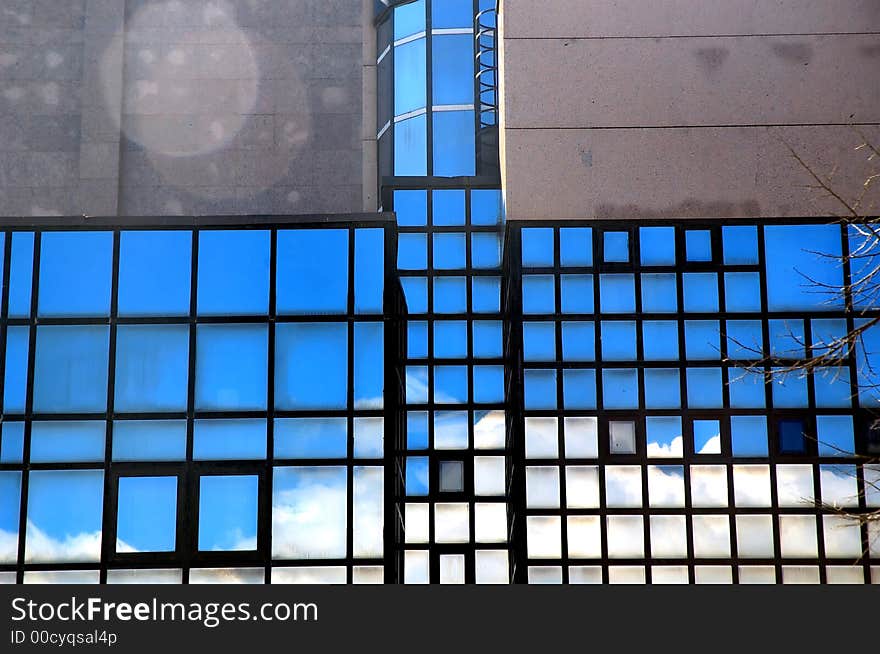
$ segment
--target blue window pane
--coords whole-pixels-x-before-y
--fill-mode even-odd
[[[563,266],[592,266],[592,228],[560,228],[560,264]]]
[[[0,563],[7,564],[12,564],[16,562],[18,557],[18,540],[21,494],[21,472],[15,471],[0,471]]]
[[[424,358],[428,356],[428,323],[425,321],[409,321],[407,324],[407,358]]]
[[[441,111],[433,113],[433,171],[435,176],[473,176],[475,172],[475,126],[474,111]]]
[[[425,270],[427,267],[427,235],[422,233],[400,233],[398,239],[398,254],[397,267],[402,270]]]
[[[523,334],[523,355],[525,361],[554,361],[556,356],[555,322],[524,322],[522,326]]]
[[[347,341],[348,327],[345,323],[290,323],[276,325],[275,396],[275,406],[279,409],[341,409],[346,407],[348,380],[347,364],[348,358],[348,345]]]
[[[187,424],[185,420],[137,420],[135,421],[115,421],[113,427],[113,461],[171,461],[186,459]]]
[[[494,233],[475,233],[471,235],[472,243],[472,251],[471,255],[472,263],[472,267],[477,269],[496,268],[500,267],[502,246],[501,235]]]
[[[11,256],[9,286],[9,302],[8,309],[10,317],[25,317],[31,314],[33,261],[34,255],[34,234],[30,232],[14,232],[11,239]]]
[[[198,528],[198,548],[202,551],[248,551],[257,549],[258,502],[259,496],[259,478],[255,475],[205,475],[200,478]]]
[[[638,374],[636,369],[604,369],[602,373],[602,382],[603,404],[605,409],[633,409],[638,408]]]
[[[727,358],[732,359],[754,360],[762,358],[763,348],[763,340],[761,322],[757,320],[730,320],[726,322]]]
[[[110,307],[113,236],[111,232],[47,232],[42,235],[41,246],[38,310],[41,316],[104,316],[109,315]]]
[[[601,310],[606,313],[631,313],[635,312],[634,278],[632,274],[608,274],[600,276],[600,286]]]
[[[346,468],[339,466],[289,467],[278,467],[274,469],[272,507],[272,558],[302,559],[315,558],[344,558],[346,554],[346,539],[348,474]]]
[[[804,310],[827,311],[843,308],[843,298],[838,289],[842,287],[841,246],[840,227],[836,225],[773,225],[764,227],[765,241],[765,258],[767,265],[768,308],[772,311],[797,311]]]
[[[3,421],[1,426],[2,430],[2,435],[0,435],[0,463],[21,463],[23,460],[24,436],[24,422],[17,422]]]
[[[805,375],[798,372],[782,374],[778,373],[779,369],[773,369],[777,372],[772,379],[772,396],[773,406],[777,408],[798,408],[807,406],[807,380]]]
[[[780,453],[789,453],[800,454],[806,451],[805,427],[803,421],[798,419],[783,419],[778,422],[778,440]]]
[[[595,357],[595,330],[593,322],[563,321],[561,325],[562,331],[562,339],[563,361],[593,361]]]
[[[470,192],[471,198],[471,224],[476,225],[498,225],[504,223],[504,211],[502,195],[500,189],[475,189]]]
[[[58,562],[73,561],[80,562],[99,561],[101,553],[104,477],[102,470],[40,470],[31,472],[29,478],[25,562]]]
[[[465,235],[461,233],[438,233],[433,235],[432,241],[433,245],[433,265],[434,269],[442,270],[461,269],[466,268],[466,244]]]
[[[188,315],[190,310],[192,232],[176,230],[160,231],[139,231],[121,232],[120,239],[118,293],[118,313],[122,316]]]
[[[428,370],[426,366],[406,366],[406,383],[405,400],[407,404],[424,404],[428,402]]]
[[[277,234],[276,305],[279,314],[333,314],[346,312],[348,303],[348,248],[349,230],[339,229],[303,229],[299,230],[280,230]]]
[[[440,404],[453,404],[464,403],[468,401],[468,368],[464,366],[435,366],[434,371],[434,402]]]
[[[433,304],[434,312],[440,314],[463,313],[467,311],[467,292],[466,279],[463,277],[435,277],[433,285]]]
[[[648,416],[646,420],[646,450],[648,458],[678,458],[683,456],[683,443],[681,418],[677,416]]]
[[[103,461],[106,435],[106,424],[102,421],[41,421],[32,423],[30,461],[36,463]]]
[[[429,494],[429,466],[427,457],[407,457],[406,462],[405,482],[406,494],[410,496],[424,496]]]
[[[818,456],[850,456],[855,452],[854,439],[853,417],[849,415],[834,415],[830,416],[816,416],[818,448]]]
[[[684,311],[689,312],[717,313],[719,309],[717,275],[713,273],[683,273]]]
[[[629,252],[629,232],[606,232],[603,234],[604,250],[604,262],[628,262],[630,257]]]
[[[844,339],[848,331],[845,319],[815,319],[811,321],[812,341],[813,354],[817,355],[827,351],[830,347],[840,349],[842,344],[840,340]],[[863,334],[863,340],[868,338],[870,334],[874,333],[870,328],[867,334]],[[843,348],[848,350],[848,346]]]
[[[267,357],[268,331],[265,325],[242,325],[201,325],[197,326],[195,388],[195,405],[197,410],[262,410],[266,408],[267,386]]]
[[[394,16],[393,20],[394,28],[394,40],[398,40],[408,36],[425,30],[426,19],[425,0],[418,0],[409,4],[404,4],[394,9]]]
[[[554,263],[554,243],[553,228],[522,228],[521,233],[522,267],[551,267]]]
[[[768,456],[768,439],[766,418],[762,416],[731,416],[731,443],[733,456]]]
[[[189,357],[189,325],[120,325],[117,329],[117,343],[114,409],[120,412],[181,411],[186,409],[187,399]]]
[[[194,421],[193,446],[193,458],[201,460],[249,459],[262,459],[266,457],[267,445],[267,436],[266,421],[262,419],[202,419]]]
[[[720,329],[718,321],[685,321],[685,346],[687,360],[717,360],[721,358],[720,341]]]
[[[560,276],[561,296],[561,312],[566,313],[592,313],[594,309],[593,275],[584,275],[564,274]]]
[[[722,453],[720,423],[718,420],[693,420],[693,427],[694,451],[697,454],[718,454]]]
[[[801,359],[805,357],[805,343],[804,324],[803,320],[787,319],[769,320],[769,340],[770,352],[773,357],[784,358]]]
[[[356,323],[354,327],[354,408],[359,409],[378,409],[383,407],[384,399],[384,327],[382,323]],[[314,379],[324,379],[328,373],[324,372],[322,377],[315,377]]]
[[[408,313],[412,314],[427,313],[427,279],[420,277],[402,277],[401,281],[407,306]]]
[[[500,403],[504,402],[504,366],[473,366],[474,403]]]
[[[712,260],[712,253],[711,232],[707,230],[687,230],[685,234],[686,240],[686,253],[688,262],[708,262]]]
[[[382,458],[384,453],[384,417],[355,417],[353,421],[353,455],[357,458]]]
[[[464,225],[466,222],[466,199],[464,190],[455,189],[432,190],[432,224],[439,226],[451,226]]]
[[[473,334],[473,356],[476,358],[503,357],[503,326],[501,321],[474,321],[472,330]]]
[[[687,396],[689,408],[722,408],[722,383],[721,368],[688,368],[686,372],[687,384]]]
[[[355,313],[383,313],[384,279],[384,245],[385,233],[383,229],[358,229],[355,233],[354,282],[354,305]]]
[[[524,408],[528,410],[555,409],[557,405],[556,370],[547,370],[529,369],[524,371]]]
[[[675,242],[675,227],[641,227],[639,231],[640,251],[641,264],[646,266],[667,265],[675,265],[676,261]]]
[[[724,273],[725,291],[725,300],[726,310],[730,312],[760,312],[761,308],[760,283],[759,273],[755,272]]]
[[[102,412],[106,410],[107,393],[109,332],[108,326],[41,326],[37,328],[33,398],[34,412],[47,413]]]
[[[671,361],[677,361],[679,357],[678,332],[678,324],[673,321],[644,321],[642,325],[643,335],[643,350],[645,360],[652,361],[666,360]]]
[[[630,361],[636,359],[636,323],[632,321],[602,321],[601,328],[602,359],[608,361]]]
[[[4,379],[3,410],[5,414],[25,413],[30,329],[26,326],[8,326],[7,331],[6,353]]]
[[[407,448],[412,450],[427,449],[429,444],[428,437],[428,413],[424,411],[409,411],[407,414]]]
[[[427,115],[423,114],[397,122],[394,128],[394,174],[398,176],[425,176],[427,172]]]
[[[474,17],[474,6],[472,0],[446,0],[443,2],[432,2],[432,26],[434,29],[441,28],[468,28],[473,27]]]
[[[397,219],[398,226],[425,226],[427,223],[427,190],[419,189],[417,190],[395,190],[393,193],[393,206]]]
[[[524,275],[522,279],[523,309],[523,314],[547,314],[555,312],[555,300],[554,277],[550,275]]]
[[[474,38],[472,34],[435,34],[432,38],[432,52],[433,86],[432,102],[435,107],[439,105],[461,105],[472,104],[474,100]]]
[[[275,420],[274,443],[274,458],[304,459],[309,458],[345,458],[347,453],[348,433],[346,417],[322,417],[320,418],[288,418]]]
[[[880,245],[873,227],[867,227],[851,224],[848,228],[848,245],[850,270],[852,302],[855,309],[873,309],[876,305],[876,286],[874,282],[876,270],[880,264]]]
[[[496,313],[500,311],[500,278],[496,277],[484,277],[474,277],[472,281],[472,310],[476,313]]]
[[[199,232],[197,311],[202,315],[250,315],[267,314],[269,305],[270,245],[270,233],[266,231],[236,230],[208,230]]]
[[[728,382],[731,408],[763,408],[765,404],[765,383],[763,374],[745,369],[732,368],[728,370]]]
[[[722,227],[723,253],[723,260],[726,265],[753,265],[759,263],[758,250],[757,227],[753,225]]]
[[[595,370],[570,370],[563,370],[563,404],[565,409],[597,409],[596,394],[596,375]]]
[[[645,390],[645,407],[651,409],[676,409],[681,407],[680,382],[679,371],[675,369],[648,368],[644,370]]]
[[[426,41],[423,37],[394,47],[394,115],[398,116],[426,107],[426,76],[427,72],[426,57]]]
[[[434,436],[434,449],[466,449],[469,443],[468,426],[468,414],[464,411],[437,411],[433,413]]]
[[[115,549],[119,553],[146,552],[169,552],[176,551],[178,478],[174,476],[145,476],[143,477],[120,477],[118,481],[117,525]]]
[[[847,408],[851,406],[851,397],[853,393],[849,380],[849,369],[842,367],[829,367],[825,368],[816,368],[813,373],[816,406],[822,408]]]
[[[641,283],[642,312],[650,313],[675,313],[678,309],[676,277],[674,273],[662,273],[660,274],[641,274]]]

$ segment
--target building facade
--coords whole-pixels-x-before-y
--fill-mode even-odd
[[[880,144],[880,8],[872,1],[850,0],[834,8],[812,0],[631,3],[502,0],[81,1],[68,3],[7,2],[0,22],[2,262],[3,419],[0,434],[0,580],[9,582],[188,583],[880,583],[880,530],[865,517],[880,510],[876,382],[877,310],[869,283],[877,249],[872,230],[840,222],[841,212],[863,226],[876,214],[876,160],[862,143]],[[797,363],[824,354],[821,364],[804,373]],[[857,345],[841,348],[842,337],[863,329]]]

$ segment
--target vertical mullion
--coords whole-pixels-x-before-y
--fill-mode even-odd
[[[277,228],[273,227],[270,231],[269,284],[267,378],[267,442],[264,486],[260,500],[262,508],[263,520],[262,528],[265,533],[265,583],[270,584],[272,580],[272,549],[273,545],[272,534],[272,503],[274,480],[275,373],[276,328],[277,260]]]

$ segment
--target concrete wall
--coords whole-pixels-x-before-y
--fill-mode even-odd
[[[835,170],[833,185],[849,200],[858,194],[867,175],[877,171],[877,162],[867,162],[866,150],[854,150],[866,137],[880,143],[880,1],[867,0],[631,0],[614,2],[594,0],[503,1],[500,19],[503,45],[502,160],[508,219],[566,218],[723,217],[824,215],[844,212],[844,207],[802,187],[813,180],[791,154],[789,146],[814,170],[823,175]],[[880,184],[871,199],[880,200]]]
[[[0,0],[0,215],[80,214],[101,215],[223,214],[354,212],[375,209],[374,99],[365,99],[374,55],[371,0],[48,0]]]

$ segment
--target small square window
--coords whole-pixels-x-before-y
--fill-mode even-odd
[[[439,464],[439,492],[463,492],[464,488],[464,469],[463,462],[459,461],[441,461]]]
[[[434,312],[440,314],[465,313],[467,310],[467,290],[465,278],[461,277],[438,277],[434,279],[433,288],[433,304]],[[499,291],[499,303],[500,301],[500,289]]]
[[[198,234],[198,283],[197,302],[199,315],[267,314],[269,303],[270,254],[270,233],[266,231],[234,230],[205,230]]]
[[[277,234],[276,297],[277,313],[282,314],[345,314],[348,304],[349,250],[349,231],[342,229],[295,229],[291,230],[279,230]]]
[[[133,316],[188,315],[190,306],[190,292],[192,233],[188,231],[167,230],[163,231],[138,231],[122,232],[120,239],[118,293],[118,315]]]
[[[686,230],[686,248],[687,260],[690,262],[708,262],[712,261],[712,251],[711,232],[708,230]]]
[[[552,228],[523,228],[521,234],[522,267],[552,267],[554,263],[554,241]]]
[[[649,266],[662,265],[675,265],[676,261],[675,250],[675,228],[670,226],[661,227],[642,227],[639,231],[641,264]]]
[[[694,451],[697,454],[721,454],[721,447],[720,424],[719,420],[693,420],[693,429]]]
[[[268,331],[266,325],[232,324],[220,324],[216,325],[202,324],[197,327],[195,397],[196,408],[200,410],[262,410],[266,408],[266,380]]]
[[[497,268],[501,265],[502,241],[500,235],[496,233],[476,233],[471,236],[471,266],[476,269]]]
[[[200,478],[198,528],[198,550],[203,551],[250,551],[257,549],[259,482],[259,477],[255,475],[205,475]]]
[[[176,476],[141,476],[137,477],[120,477],[118,483],[116,553],[169,552],[176,550],[177,520],[178,480]]]
[[[630,274],[607,274],[600,276],[600,303],[601,311],[607,313],[635,313],[634,275]],[[592,313],[592,305],[589,312]]]
[[[500,277],[489,277],[479,276],[472,279],[472,309],[474,313],[495,313],[500,311]],[[435,311],[439,311],[437,304],[435,297]]]
[[[398,237],[398,267],[402,270],[425,270],[427,267],[427,235],[422,233],[401,233]]]
[[[428,300],[427,279],[420,277],[402,277],[401,281],[407,306],[407,310],[410,315],[415,314],[427,313]]]
[[[433,235],[433,268],[439,270],[454,270],[466,268],[466,244],[465,235],[461,233],[438,233]]]
[[[59,231],[42,234],[39,277],[38,312],[41,317],[56,317],[106,316],[110,313],[111,291],[113,236],[112,232],[65,232]]]
[[[588,314],[593,312],[594,304],[593,279],[592,275],[577,275],[565,274],[560,276],[561,298],[561,309],[563,313],[579,313]]]
[[[612,454],[636,454],[635,428],[635,423],[632,421],[609,421],[609,449]]]
[[[393,193],[393,204],[397,219],[398,226],[424,226],[427,222],[427,191],[422,189],[416,190],[395,190]]]
[[[465,225],[465,191],[461,189],[440,189],[432,191],[432,221],[434,225],[442,226]],[[395,194],[395,203],[397,199],[398,190]],[[415,191],[422,194],[426,191]]]
[[[779,453],[801,454],[806,452],[805,425],[803,420],[797,419],[782,419],[777,423],[778,433]]]
[[[629,246],[629,233],[624,231],[618,232],[604,232],[604,261],[611,263],[616,262],[624,263],[630,261]]]
[[[587,267],[592,266],[592,228],[560,228],[560,262],[561,266],[580,266]]]
[[[732,452],[734,457],[745,456],[767,456],[768,450],[767,423],[765,416],[732,416],[730,420]]]
[[[410,496],[426,496],[429,492],[429,476],[428,457],[406,457],[405,484],[406,494]]]

